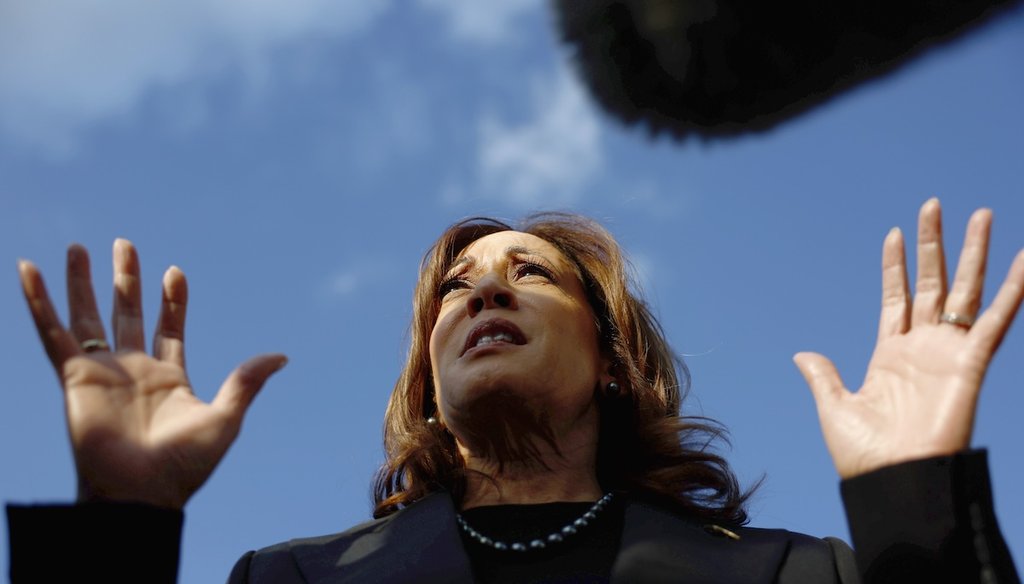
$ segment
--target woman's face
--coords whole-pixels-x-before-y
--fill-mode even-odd
[[[608,367],[600,353],[594,314],[571,263],[551,244],[533,235],[506,230],[478,239],[464,250],[442,282],[440,313],[430,336],[430,353],[434,385],[442,418],[456,430],[459,422],[480,403],[489,403],[488,396],[511,395],[556,426],[581,422],[596,424],[594,389]]]

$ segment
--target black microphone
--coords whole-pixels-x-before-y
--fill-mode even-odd
[[[646,124],[653,134],[666,133],[680,140],[691,135],[715,137],[768,129],[862,82],[887,73],[930,48],[955,37],[1024,2],[1015,0],[553,0],[563,40],[572,48],[581,76],[598,103],[626,124]]]

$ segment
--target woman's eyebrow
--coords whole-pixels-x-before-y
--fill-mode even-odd
[[[476,262],[475,257],[466,255],[468,256],[463,256],[456,259],[451,263],[443,273],[443,279],[451,278],[455,272],[459,271],[460,266],[467,266],[467,269],[472,267]]]
[[[545,255],[537,251],[520,245],[512,245],[503,250],[506,257],[511,257],[527,255],[539,256],[546,259]],[[452,262],[446,273],[451,273],[461,266],[465,265],[471,268],[477,261],[475,257],[471,255],[467,255],[458,258]]]
[[[546,257],[541,253],[535,250],[530,249],[523,246],[515,245],[505,248],[505,255],[508,257],[523,255],[532,255],[541,257],[546,259]]]

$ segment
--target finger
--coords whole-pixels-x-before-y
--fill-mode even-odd
[[[128,240],[118,238],[114,244],[114,304],[112,320],[112,330],[117,350],[145,351],[142,315],[140,270],[137,253],[134,247]]]
[[[161,309],[154,337],[153,346],[154,356],[159,359],[175,363],[184,368],[185,363],[184,348],[184,333],[186,310],[188,294],[186,277],[178,267],[172,266],[165,272],[162,284],[162,294]]]
[[[1010,325],[1014,319],[1024,297],[1024,249],[1016,255],[1007,276],[988,309],[983,312],[969,332],[969,338],[981,349],[984,354],[991,356],[998,348]]]
[[[832,362],[824,356],[813,352],[801,352],[794,355],[793,359],[811,390],[819,407],[842,396],[846,391],[845,387],[837,370]]]
[[[946,272],[942,241],[941,218],[941,209],[938,199],[932,197],[922,206],[919,215],[917,251],[917,277],[912,312],[912,326],[937,322],[944,304],[946,289]]]
[[[242,417],[256,395],[270,376],[283,367],[287,362],[287,358],[280,354],[267,354],[251,358],[232,372],[215,397],[212,403],[214,407],[223,408],[234,418],[240,421]]]
[[[902,334],[909,329],[911,300],[910,300],[903,235],[899,228],[893,228],[886,237],[883,244],[882,265],[882,303],[878,335],[879,339],[894,335]]]
[[[18,263],[19,275],[23,291],[39,335],[40,339],[51,362],[59,375],[66,360],[82,352],[73,335],[61,325],[48,294],[41,275],[35,265],[23,260]]]
[[[69,247],[67,254],[67,291],[70,314],[70,330],[79,343],[89,340],[99,340],[106,343],[105,331],[99,314],[91,280],[89,255],[85,249],[76,243]]]
[[[987,209],[980,209],[974,213],[968,223],[964,243],[951,289],[945,303],[945,312],[954,313],[972,318],[977,315],[981,304],[983,283],[985,275],[992,219],[992,212]]]

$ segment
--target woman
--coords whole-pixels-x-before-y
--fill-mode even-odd
[[[794,357],[814,395],[828,446],[841,478],[857,556],[843,543],[775,530],[745,529],[744,497],[726,463],[706,449],[718,428],[677,415],[685,371],[679,370],[654,319],[628,289],[622,258],[613,238],[592,222],[568,215],[538,215],[517,231],[494,221],[466,221],[448,230],[427,254],[417,288],[410,355],[386,412],[385,443],[388,459],[377,478],[375,520],[330,537],[296,540],[243,555],[230,576],[230,582],[574,581],[831,582],[886,581],[1017,582],[1017,576],[993,516],[983,452],[967,452],[981,378],[1024,297],[1024,253],[1018,254],[994,302],[978,315],[992,213],[983,209],[972,216],[952,287],[947,293],[938,201],[925,203],[919,217],[917,295],[909,298],[902,234],[893,229],[883,247],[883,302],[878,343],[862,389],[849,393],[826,357],[806,352]],[[72,245],[68,263],[70,331],[58,322],[37,269],[21,264],[22,284],[41,338],[65,388],[68,420],[83,504],[64,508],[9,508],[13,580],[48,579],[70,564],[79,579],[87,569],[106,580],[174,581],[182,507],[213,469],[237,433],[244,411],[266,379],[286,362],[282,355],[257,356],[233,372],[210,405],[193,397],[184,370],[182,340],[186,299],[185,277],[175,267],[167,271],[152,357],[144,354],[136,254],[130,243],[115,242],[115,299],[112,352],[96,311],[85,250]],[[115,540],[79,537],[102,521]],[[52,562],[54,550],[75,561]]]

